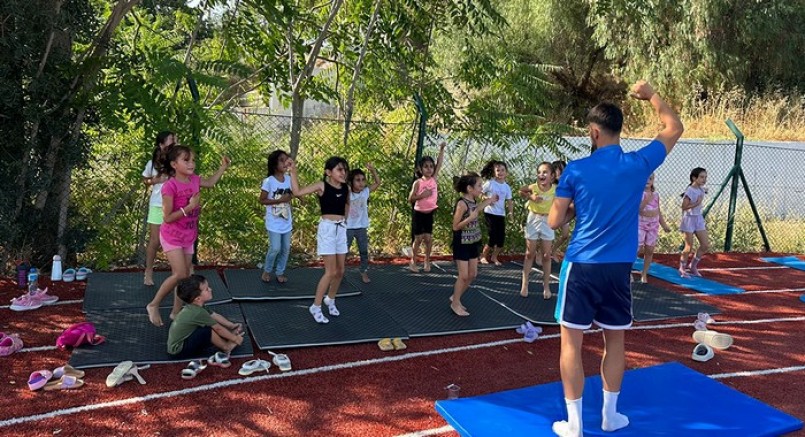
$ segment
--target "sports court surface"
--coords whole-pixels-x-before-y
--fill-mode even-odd
[[[84,283],[56,283],[50,290],[61,298],[60,304],[27,312],[15,312],[0,307],[0,328],[6,333],[20,333],[26,348],[0,360],[0,433],[6,435],[261,435],[395,436],[458,435],[435,410],[434,401],[445,399],[447,384],[459,384],[461,399],[558,381],[559,328],[547,325],[537,342],[527,343],[511,329],[445,335],[409,336],[406,351],[380,352],[375,342],[281,349],[292,359],[293,370],[283,374],[273,365],[269,372],[242,378],[237,372],[242,363],[251,358],[233,358],[233,366],[227,369],[209,367],[190,382],[179,377],[185,363],[158,364],[140,373],[149,382],[142,386],[133,381],[111,389],[104,384],[111,367],[88,367],[85,386],[73,391],[29,392],[26,382],[31,371],[60,367],[70,359],[70,353],[54,349],[55,337],[69,325],[85,319]],[[627,369],[640,369],[675,361],[801,420],[805,417],[805,304],[799,298],[805,291],[805,271],[763,261],[760,254],[711,254],[701,265],[707,279],[746,290],[736,294],[705,294],[651,277],[649,283],[720,309],[711,328],[732,335],[735,341],[727,351],[717,351],[714,359],[703,363],[690,360],[694,316],[639,322],[627,336]],[[585,374],[596,375],[602,340],[600,333],[591,331],[585,338]],[[718,397],[692,386],[703,416],[719,401]],[[11,278],[0,279],[0,299],[8,300],[19,294]],[[677,257],[657,254],[654,261],[672,267]],[[271,359],[255,342],[252,358]],[[479,288],[470,293],[493,289],[479,277]],[[223,269],[200,271],[225,277]],[[532,288],[532,299],[542,299]],[[789,435],[805,435],[801,429]],[[310,320],[310,330],[319,328]],[[782,257],[790,254],[762,254]]]

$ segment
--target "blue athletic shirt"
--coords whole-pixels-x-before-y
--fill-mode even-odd
[[[570,162],[563,173],[556,191],[556,198],[569,198],[575,203],[576,225],[564,259],[571,262],[598,263],[634,262],[637,255],[639,206],[647,179],[662,163],[666,155],[665,146],[660,141],[654,140],[638,151],[625,153],[619,145],[606,146],[598,149],[588,157]]]

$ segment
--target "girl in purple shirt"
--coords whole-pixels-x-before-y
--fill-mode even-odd
[[[692,170],[690,176],[690,184],[682,195],[683,200],[682,205],[683,215],[680,226],[680,230],[684,235],[685,245],[680,258],[679,272],[682,277],[701,276],[697,268],[702,256],[709,250],[709,239],[702,211],[702,203],[707,192],[705,186],[707,179],[706,169],[697,167]],[[688,263],[689,255],[692,250],[694,236],[699,240],[699,246],[692,259]],[[688,271],[686,271],[686,265],[688,265]]]

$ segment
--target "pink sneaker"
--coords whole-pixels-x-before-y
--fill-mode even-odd
[[[32,297],[26,293],[26,294],[14,299],[12,299],[10,309],[14,311],[25,311],[38,309],[44,305],[41,301]]]
[[[23,348],[23,343],[19,336],[13,333],[12,335],[4,337],[0,341],[0,356],[6,356],[10,355],[19,350]]]
[[[29,294],[32,299],[38,300],[44,304],[42,305],[49,305],[54,303],[60,300],[58,296],[48,294],[48,287],[43,290],[38,288],[34,294]]]

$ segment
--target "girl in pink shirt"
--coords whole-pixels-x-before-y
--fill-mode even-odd
[[[639,252],[643,252],[644,263],[641,278],[641,282],[646,283],[649,269],[658,237],[660,225],[666,233],[672,231],[666,223],[660,210],[660,203],[659,194],[655,191],[654,182],[654,175],[652,174],[647,181],[640,206],[639,212],[638,235]]]
[[[178,145],[168,146],[161,164],[161,172],[169,177],[162,187],[163,223],[160,227],[160,243],[171,267],[171,274],[162,284],[152,300],[146,307],[150,322],[158,327],[163,325],[159,310],[159,306],[164,297],[174,289],[179,280],[189,277],[194,244],[197,234],[197,226],[200,209],[200,187],[210,188],[215,185],[231,162],[227,156],[222,157],[221,164],[217,171],[209,179],[203,179],[194,173],[195,167],[195,156],[189,147]],[[181,301],[175,295],[171,315],[172,320],[181,309]]]
[[[412,224],[414,239],[409,267],[412,272],[419,272],[416,261],[421,243],[425,244],[425,257],[423,270],[429,272],[431,268],[430,255],[431,257],[432,243],[433,215],[437,207],[438,191],[437,176],[443,162],[445,142],[440,142],[438,160],[434,161],[432,157],[428,156],[422,157],[418,164],[417,174],[419,178],[414,182],[408,198],[409,202],[414,202],[414,207]]]

